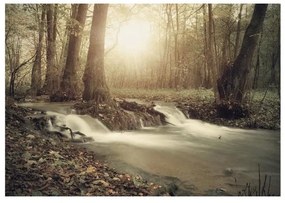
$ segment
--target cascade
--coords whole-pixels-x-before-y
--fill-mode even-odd
[[[163,113],[166,117],[166,120],[170,123],[174,125],[179,125],[185,123],[186,119],[187,119],[185,115],[178,109],[176,107],[168,106],[164,106],[156,105],[154,108],[155,110],[161,112],[159,113]]]

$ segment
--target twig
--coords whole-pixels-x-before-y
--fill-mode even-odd
[[[265,175],[265,177],[262,190],[262,195],[266,195],[265,189],[267,177],[267,175]]]
[[[247,191],[248,195],[248,196],[252,196],[251,195],[250,183],[248,183],[248,193]]]
[[[271,194],[270,193],[271,180],[271,176],[269,176],[269,185],[268,186],[267,195]]]
[[[28,63],[36,56],[36,51],[35,53],[32,57],[27,60],[23,62],[13,70],[11,74],[15,74],[20,68],[24,66]]]
[[[268,187],[266,191],[267,177],[266,173],[263,184],[261,188],[261,175],[260,164],[258,164],[258,177],[259,181],[258,188],[257,190],[257,186],[253,187],[251,187],[251,185],[248,181],[244,187],[245,188],[238,192],[239,197],[240,196],[250,196],[254,195],[259,196],[270,196],[273,194],[270,194],[271,180],[271,176],[269,176]]]
[[[77,131],[73,132],[72,129],[66,126],[62,126],[54,125],[59,128],[60,128],[60,131],[69,130],[72,140],[74,139],[75,134],[77,134],[81,136],[85,137],[87,136],[83,133],[79,131]]]
[[[258,168],[259,178],[259,191],[258,195],[260,196],[261,183],[260,170],[260,164],[258,164]]]

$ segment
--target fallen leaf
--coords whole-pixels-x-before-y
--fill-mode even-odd
[[[40,163],[42,163],[46,161],[45,159],[41,158],[37,161]]]
[[[27,163],[27,165],[30,165],[37,164],[37,162],[33,160],[28,160]]]
[[[31,155],[29,152],[26,152],[23,154],[23,158],[26,160],[30,159]]]
[[[116,181],[120,181],[120,178],[116,177],[114,177],[113,180]]]
[[[104,175],[104,177],[109,177],[109,174],[105,172]]]
[[[35,190],[37,191],[33,191],[32,194],[32,196],[42,196],[43,195],[42,192]]]
[[[34,135],[30,134],[27,136],[27,138],[32,139],[36,138],[35,137]]]
[[[107,182],[103,180],[97,180],[92,182],[94,183],[92,184],[99,185],[103,185],[104,187],[108,187],[110,184]]]
[[[86,171],[87,173],[91,173],[96,172],[96,168],[92,166],[88,166],[88,167]]]
[[[53,155],[57,158],[64,158],[59,154],[60,153],[52,150],[51,150],[50,149],[49,154]]]

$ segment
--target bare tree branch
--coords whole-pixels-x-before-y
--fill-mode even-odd
[[[128,14],[127,15],[124,20],[120,21],[118,27],[116,34],[116,38],[115,43],[111,46],[113,47],[111,47],[106,51],[104,55],[105,55],[105,56],[109,53],[117,46],[118,42],[118,38],[121,26],[123,23],[127,22],[132,14],[133,13],[131,13],[133,9],[134,9],[136,5],[133,5],[129,10]]]
[[[36,51],[35,53],[32,57],[27,60],[23,62],[17,67],[13,70],[12,74],[15,74],[20,68],[24,66],[28,63],[36,56]]]

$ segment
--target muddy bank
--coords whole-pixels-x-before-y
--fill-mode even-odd
[[[219,114],[217,105],[213,102],[203,101],[198,102],[194,101],[182,102],[184,103],[178,102],[177,107],[189,118],[193,119],[197,119],[211,123],[224,126],[235,127],[249,129],[265,129],[276,130],[280,129],[280,104],[270,105],[265,105],[259,108],[259,104],[252,104],[251,108],[250,108],[247,116],[240,118],[222,118]]]
[[[86,114],[98,119],[106,126],[111,130],[114,131],[132,130],[139,129],[144,126],[145,127],[157,126],[166,124],[165,117],[166,116],[155,110],[154,111],[153,105],[142,105],[135,102],[130,102],[123,100],[114,100],[109,103],[99,104],[91,102],[85,103],[75,103],[74,107],[77,113],[82,115]]]
[[[155,101],[174,102],[180,110],[184,112],[186,116],[215,124],[232,127],[256,129],[258,128],[263,129],[280,129],[280,98],[276,92],[272,91],[267,92],[260,90],[256,90],[251,93],[251,99],[247,107],[249,112],[247,117],[236,119],[230,119],[222,118],[217,112],[217,106],[214,102],[215,100],[213,90],[199,89],[178,90],[172,89],[111,89],[113,97],[124,99],[130,98],[148,102],[150,103]]]

